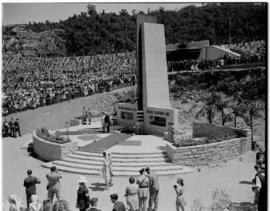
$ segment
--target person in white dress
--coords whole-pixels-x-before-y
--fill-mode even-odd
[[[105,180],[106,188],[106,190],[108,190],[110,185],[111,176],[110,171],[110,161],[107,156],[107,153],[105,152],[103,152],[103,157],[104,157],[102,170],[102,174]]]

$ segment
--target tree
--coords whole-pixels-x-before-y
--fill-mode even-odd
[[[254,134],[254,125],[255,127],[254,120],[255,120],[262,117],[260,113],[263,107],[261,102],[259,101],[245,101],[244,103],[246,107],[245,109],[246,111],[243,117],[244,121],[245,121],[246,125],[250,127],[251,135],[251,149],[254,150],[255,148],[255,144],[254,137],[253,132]]]
[[[202,97],[201,100],[202,102],[203,100],[204,104],[198,112],[195,117],[197,118],[200,117],[206,117],[207,121],[211,124],[217,110],[216,103],[214,103],[218,100],[218,96],[213,92],[212,92],[206,96]]]
[[[219,111],[221,114],[221,122],[222,126],[224,126],[226,121],[227,121],[231,118],[230,117],[229,115],[225,115],[224,110],[226,108],[228,108],[229,103],[230,99],[228,99],[228,98],[224,93],[220,92],[218,93],[217,93],[215,98],[216,98],[215,104],[217,111]]]

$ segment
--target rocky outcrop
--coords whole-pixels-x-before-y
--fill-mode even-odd
[[[46,31],[38,33],[26,29],[24,25],[15,25],[13,26],[3,27],[3,55],[29,56],[58,56],[65,55],[66,50],[65,47],[65,41],[59,35],[65,31],[59,29],[55,29],[50,31]]]

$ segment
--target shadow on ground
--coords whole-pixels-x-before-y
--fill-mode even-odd
[[[252,181],[240,181],[239,184],[253,185]]]
[[[89,188],[93,191],[104,191],[106,188],[106,184],[104,183],[92,183],[90,187]]]

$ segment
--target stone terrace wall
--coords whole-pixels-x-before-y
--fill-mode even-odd
[[[36,135],[36,131],[34,131],[33,134],[33,146],[35,154],[39,156],[42,160],[47,161],[61,160],[69,154],[77,150],[78,148],[77,144],[73,142],[66,143],[64,144],[60,144],[49,142],[45,140],[40,138]]]
[[[196,137],[200,136],[217,137],[226,136],[227,133],[233,131],[242,135],[242,137],[223,141],[214,143],[184,147],[176,147],[168,145],[166,146],[166,150],[168,155],[172,162],[183,165],[196,166],[206,165],[213,162],[220,162],[224,160],[229,160],[234,158],[250,150],[251,150],[251,139],[249,130],[242,130],[234,128],[225,127],[217,126],[206,123],[199,123],[195,122],[197,123],[193,123],[193,131]]]

